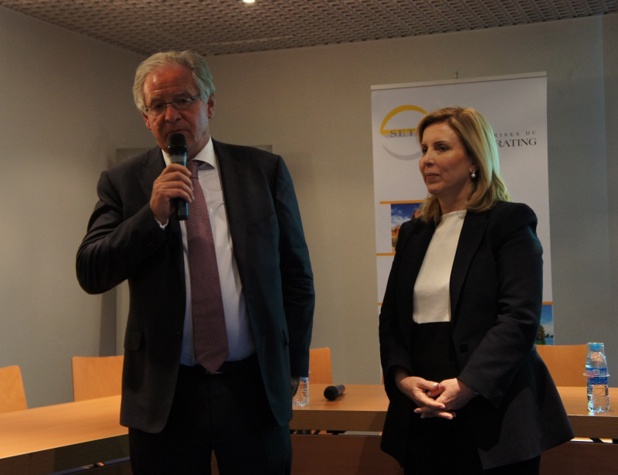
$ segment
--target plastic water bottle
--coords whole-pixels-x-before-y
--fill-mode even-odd
[[[293,397],[293,406],[299,407],[303,407],[309,405],[309,377],[299,377],[299,385],[296,393]]]
[[[609,411],[610,405],[609,399],[608,378],[609,374],[605,352],[603,343],[595,342],[590,342],[588,345],[588,351],[585,366],[586,372],[584,373],[587,378],[587,388],[588,408],[590,412],[596,413]]]

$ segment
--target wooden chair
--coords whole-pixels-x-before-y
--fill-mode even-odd
[[[537,345],[536,349],[548,368],[557,386],[586,386],[586,379],[584,375],[587,344],[580,344],[578,345]]]
[[[78,401],[117,395],[121,394],[121,383],[122,377],[123,355],[118,356],[98,357],[80,357],[76,356],[72,358],[73,382],[74,401]]]
[[[332,384],[332,371],[331,352],[329,347],[325,347],[321,348],[310,349],[310,383],[326,384],[328,385]]]
[[[9,412],[28,409],[20,367],[16,365],[0,368],[0,413]]]

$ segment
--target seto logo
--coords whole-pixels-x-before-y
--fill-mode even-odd
[[[397,159],[404,160],[408,160],[420,158],[421,152],[416,139],[416,125],[412,126],[410,124],[417,124],[428,112],[417,106],[408,104],[399,106],[388,112],[382,121],[380,128],[380,134],[384,140],[382,147],[388,154]]]

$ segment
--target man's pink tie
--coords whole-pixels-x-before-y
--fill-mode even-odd
[[[194,200],[190,205],[190,217],[186,222],[188,245],[193,323],[194,347],[197,360],[209,373],[216,373],[227,358],[229,353],[222,298],[215,248],[212,230],[204,193],[198,179],[198,167],[202,162],[191,160],[187,165],[192,174]]]

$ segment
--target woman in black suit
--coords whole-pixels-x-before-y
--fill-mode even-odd
[[[439,110],[426,116],[417,127],[422,154],[419,166],[429,193],[418,218],[404,224],[400,229],[396,251],[380,315],[380,350],[385,386],[390,402],[383,433],[382,449],[397,459],[408,473],[489,473],[538,474],[541,452],[569,440],[573,435],[559,395],[548,371],[534,348],[542,304],[542,248],[536,234],[537,217],[528,206],[509,202],[509,195],[500,176],[497,148],[492,128],[475,109],[453,107]]]

